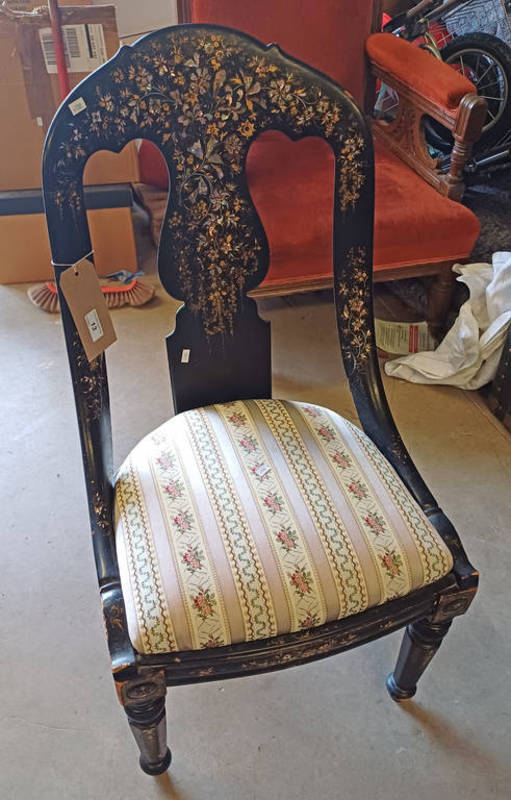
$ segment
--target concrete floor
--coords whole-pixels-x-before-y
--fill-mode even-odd
[[[447,795],[464,799],[511,798],[511,710],[509,698],[511,647],[509,612],[509,489],[511,474],[511,438],[472,395],[448,388],[422,387],[385,379],[392,408],[420,469],[460,532],[473,562],[481,572],[481,589],[467,616],[456,621],[440,652],[422,680],[416,701],[399,707],[387,697],[383,682],[397,655],[400,633],[326,661],[266,676],[170,690],[167,703],[169,735],[174,761],[169,774],[155,780],[139,772],[136,750],[112,687],[97,593],[70,382],[65,359],[60,319],[31,307],[22,287],[0,287],[2,372],[4,376],[1,419],[3,516],[0,599],[0,797],[4,800],[134,800],[160,798],[187,800],[337,799],[362,800],[435,800]],[[145,309],[124,309],[113,312],[119,340],[109,351],[116,457],[119,461],[143,434],[167,418],[171,411],[163,341],[176,306],[160,291],[157,299]],[[287,302],[267,300],[261,312],[273,322],[274,395],[325,404],[355,419],[338,354],[332,309],[324,296]]]

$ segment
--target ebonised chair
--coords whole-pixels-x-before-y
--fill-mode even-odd
[[[119,152],[129,140],[143,136],[161,148],[170,172],[170,193],[158,256],[160,277],[167,292],[183,301],[173,333],[167,338],[175,417],[142,440],[114,475],[105,356],[88,363],[64,297],[60,301],[77,409],[98,578],[115,685],[140,751],[140,767],[149,774],[163,773],[171,762],[165,734],[166,686],[246,675],[299,664],[348,649],[407,625],[396,669],[386,682],[394,700],[408,699],[454,618],[466,611],[475,593],[478,576],[466,558],[458,536],[428,490],[405,449],[386,403],[375,350],[372,311],[373,151],[367,124],[350,96],[328,78],[280,51],[230,29],[198,25],[168,28],[121,49],[115,57],[76,87],[59,109],[48,134],[43,163],[44,193],[53,262],[70,266],[92,251],[80,182],[87,158],[100,148]],[[364,432],[332,412],[317,406],[271,399],[270,329],[246,294],[263,280],[268,264],[268,242],[244,181],[244,166],[251,141],[267,128],[278,129],[294,140],[308,135],[324,137],[335,155],[334,236],[335,302],[343,360]],[[58,284],[65,266],[54,267]]]

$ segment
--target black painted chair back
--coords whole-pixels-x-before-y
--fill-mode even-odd
[[[78,85],[60,107],[49,130],[43,160],[44,199],[57,284],[64,269],[92,251],[82,189],[83,170],[90,155],[102,149],[118,152],[133,138],[145,137],[161,148],[170,172],[170,190],[158,257],[159,275],[166,291],[183,301],[174,332],[167,339],[175,411],[228,400],[271,396],[271,357],[269,324],[258,317],[256,303],[246,294],[263,280],[268,267],[268,245],[264,231],[248,191],[244,171],[249,145],[263,131],[276,128],[295,140],[305,136],[322,136],[335,154],[334,245],[335,300],[340,338],[345,367],[363,427],[397,469],[423,507],[435,508],[435,502],[412,464],[392,420],[383,391],[374,342],[371,286],[374,189],[372,140],[365,119],[351,97],[326,76],[284,54],[276,45],[265,46],[240,32],[209,25],[189,25],[170,28],[151,34],[132,46],[121,48],[116,56]],[[97,526],[97,508],[110,497],[111,441],[106,373],[103,356],[88,364],[63,296],[59,296],[76,397],[93,525]]]
[[[82,192],[82,172],[89,155],[101,149],[119,151],[132,138],[146,137],[159,146],[168,165],[171,187],[159,253],[159,273],[166,291],[185,302],[169,351],[178,409],[237,396],[268,395],[270,370],[266,326],[257,320],[255,306],[245,295],[262,281],[269,265],[267,240],[247,189],[244,170],[247,153],[254,138],[268,128],[279,129],[294,139],[312,135],[326,138],[335,153],[335,266],[343,329],[348,337],[345,355],[350,371],[367,359],[370,311],[366,289],[370,279],[373,217],[373,174],[371,141],[365,122],[351,98],[326,77],[282,54],[276,46],[265,48],[248,36],[204,25],[173,28],[150,35],[133,47],[123,47],[113,59],[79,85],[60,108],[49,133],[44,158],[45,199],[54,263],[72,263],[91,250]],[[181,366],[181,345],[192,344],[190,364]],[[231,385],[235,371],[240,387]],[[208,380],[203,379],[206,364]]]

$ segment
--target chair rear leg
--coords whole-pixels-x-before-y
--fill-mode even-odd
[[[166,687],[163,673],[159,673],[155,676],[138,678],[128,681],[121,686],[121,700],[129,722],[130,727],[140,752],[140,768],[149,775],[158,775],[163,773],[169,768],[171,761],[171,753],[167,746],[165,705]]]
[[[451,620],[433,623],[426,619],[422,619],[407,626],[394,672],[389,675],[386,682],[387,689],[391,697],[398,702],[409,699],[415,694],[418,681],[438,649],[451,624]]]

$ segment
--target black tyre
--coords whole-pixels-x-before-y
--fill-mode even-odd
[[[443,60],[468,77],[475,85],[480,95],[486,98],[488,105],[488,113],[482,134],[474,149],[479,152],[496,144],[511,129],[511,48],[497,37],[483,33],[471,33],[455,38],[441,50]],[[446,128],[432,118],[425,118],[425,130],[428,143],[442,152],[449,152],[453,144],[452,137]]]

